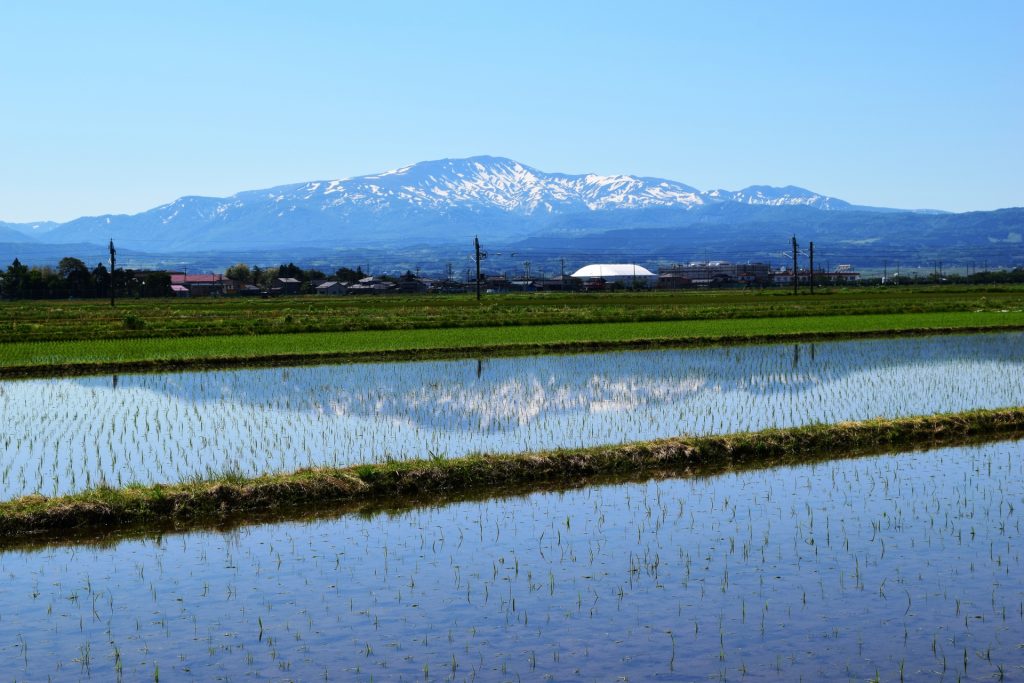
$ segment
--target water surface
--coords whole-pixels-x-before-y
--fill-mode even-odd
[[[1024,334],[981,335],[449,361],[367,364],[9,381],[0,381],[0,499],[34,492],[55,495],[102,484],[169,482],[232,471],[250,475],[316,465],[342,465],[435,455],[453,457],[475,452],[506,452],[624,442],[687,434],[710,434],[852,420],[1024,405]]]
[[[119,542],[111,547],[65,546],[0,554],[0,656],[7,678],[21,680],[152,680],[157,670],[162,680],[614,680],[854,680],[1020,680],[1024,675],[1024,570],[1020,513],[1024,506],[1024,468],[1019,441],[689,479],[654,481],[429,507],[395,514],[254,526],[223,534],[204,532]]]

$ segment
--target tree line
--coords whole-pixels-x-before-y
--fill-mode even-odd
[[[285,264],[275,267],[263,268],[259,266],[250,266],[244,263],[237,263],[226,270],[224,274],[227,279],[244,284],[251,284],[265,288],[269,288],[277,278],[293,278],[303,283],[321,280],[333,279],[344,282],[353,282],[369,276],[359,267],[353,269],[345,267],[339,268],[330,275],[318,269],[304,269],[292,263]]]
[[[49,266],[25,266],[16,258],[0,276],[0,297],[7,299],[48,299],[109,297],[112,288],[117,297],[163,297],[172,295],[170,273],[117,268],[111,273],[102,262],[91,269],[82,260],[72,257],[62,258],[56,268]]]
[[[113,286],[115,297],[148,298],[172,296],[171,274],[167,272],[118,268],[111,274],[107,266],[100,262],[91,270],[81,259],[66,256],[55,266],[26,266],[16,258],[4,271],[0,271],[0,299],[15,299],[108,298]],[[239,263],[227,269],[225,277],[243,284],[251,284],[268,289],[277,277],[294,278],[303,283],[326,279],[326,273],[315,269],[303,269],[293,263],[266,268]],[[353,269],[344,267],[337,270],[330,276],[342,281],[354,281],[367,277],[360,267]]]

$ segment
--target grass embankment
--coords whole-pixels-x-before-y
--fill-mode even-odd
[[[558,450],[517,455],[476,455],[463,458],[404,461],[375,465],[306,469],[291,473],[248,478],[234,477],[178,484],[96,489],[64,497],[28,496],[0,504],[0,542],[43,533],[54,535],[81,533],[83,529],[115,528],[156,520],[199,521],[213,517],[247,512],[262,513],[295,507],[323,505],[335,502],[463,492],[519,484],[560,482],[575,483],[594,477],[616,473],[665,472],[699,475],[704,467],[720,471],[732,468],[798,463],[852,455],[866,450],[960,443],[982,436],[1003,436],[1024,433],[1024,407],[919,417],[813,426],[712,437],[675,438],[624,445]]]
[[[59,341],[290,333],[564,324],[806,316],[1021,310],[1024,306],[1024,286],[915,286],[886,288],[858,287],[819,290],[815,295],[793,295],[786,289],[628,292],[599,294],[555,293],[486,295],[480,303],[472,295],[442,295],[347,297],[302,296],[261,299],[244,298],[202,299],[123,299],[112,309],[105,300],[0,302],[0,343],[31,341]]]
[[[368,360],[402,360],[487,355],[667,347],[714,344],[801,341],[879,336],[1024,329],[1024,312],[979,312],[917,313],[847,316],[825,316],[559,325],[433,329],[271,335],[17,343],[0,345],[0,377],[95,373]]]

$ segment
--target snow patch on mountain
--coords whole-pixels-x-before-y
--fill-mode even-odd
[[[373,244],[413,239],[428,243],[463,239],[476,233],[503,238],[522,238],[557,221],[574,221],[587,216],[613,227],[649,211],[689,212],[727,206],[800,206],[826,210],[847,209],[850,204],[800,188],[755,186],[736,191],[703,191],[679,182],[661,178],[621,175],[547,173],[505,157],[478,156],[422,162],[376,174],[342,179],[318,180],[244,192],[225,198],[188,196],[133,216],[115,215],[82,218],[51,228],[46,241],[104,243],[110,238],[134,241],[136,248],[150,250],[229,246],[251,244]]]

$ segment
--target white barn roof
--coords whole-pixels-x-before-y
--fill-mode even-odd
[[[592,264],[584,267],[573,273],[571,277],[578,278],[636,277],[653,277],[654,273],[641,266],[633,264]]]

